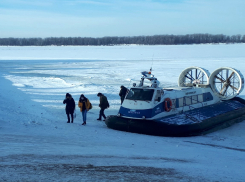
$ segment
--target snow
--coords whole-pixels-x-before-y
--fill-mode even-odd
[[[116,114],[120,106],[119,88],[122,84],[128,87],[136,80],[140,80],[140,71],[147,71],[152,67],[153,73],[164,87],[175,87],[180,73],[187,67],[194,66],[205,68],[211,73],[219,67],[233,67],[245,74],[245,44],[213,44],[209,45],[143,46],[132,45],[126,46],[59,46],[37,47],[0,47],[0,102],[0,181],[244,181],[245,176],[244,172],[245,150],[244,142],[245,138],[245,121],[233,125],[229,127],[203,136],[187,137],[161,137],[118,131],[107,128],[104,122],[97,121],[99,110],[99,100],[96,94],[102,91],[107,97],[111,107],[105,111],[106,115]],[[82,115],[77,107],[75,123],[71,124],[66,124],[65,106],[62,102],[67,92],[71,93],[77,104],[80,94],[84,94],[93,103],[93,109],[88,112],[87,126],[82,126]],[[238,96],[245,97],[244,91]]]

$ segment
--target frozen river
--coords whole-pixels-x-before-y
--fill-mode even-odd
[[[1,103],[0,108],[0,181],[244,181],[245,176],[244,172],[245,148],[244,144],[245,134],[245,122],[238,123],[228,128],[203,136],[178,138],[174,137],[162,137],[143,135],[112,130],[106,127],[105,123],[97,121],[99,110],[97,93],[102,91],[107,97],[111,107],[105,111],[105,115],[116,114],[120,106],[119,89],[121,85],[128,87],[133,83],[140,80],[140,71],[147,71],[152,67],[153,73],[158,79],[163,87],[176,86],[180,72],[189,66],[197,66],[208,69],[211,74],[215,69],[225,66],[239,69],[245,76],[245,44],[235,44],[233,45],[205,45],[171,46],[148,46],[82,47],[0,47],[0,99]],[[87,96],[93,105],[93,109],[89,111],[87,125],[82,127],[82,117],[80,111],[76,109],[77,116],[74,124],[67,124],[63,102],[66,92],[71,93],[77,104],[80,94]],[[244,90],[239,97],[245,97]]]

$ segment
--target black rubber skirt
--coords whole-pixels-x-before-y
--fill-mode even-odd
[[[174,124],[170,124],[164,121],[164,117],[160,120],[156,120],[130,119],[112,115],[107,117],[105,122],[108,128],[117,130],[130,132],[150,135],[163,136],[190,136],[201,135],[216,131],[220,129],[228,127],[235,123],[243,121],[245,118],[245,107],[240,109],[234,110],[202,121],[190,124],[180,124],[182,125]]]

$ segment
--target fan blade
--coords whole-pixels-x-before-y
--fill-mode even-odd
[[[228,89],[228,86],[226,86],[226,88],[222,95],[224,96]]]
[[[195,80],[193,76],[190,74],[188,73],[190,72],[186,73],[191,77],[189,77],[186,75],[184,75],[192,81]]]
[[[189,77],[186,75],[185,76],[185,77],[191,80],[192,82],[194,78],[193,79]]]
[[[229,77],[228,76],[227,82],[230,82],[231,77],[232,77],[234,73],[233,71]]]
[[[225,82],[225,79],[224,81],[221,77],[220,79],[216,74],[215,78],[219,79],[221,82]]]
[[[237,90],[239,89],[229,84],[230,87],[236,90]]]
[[[223,95],[224,95],[228,88],[228,85],[223,85],[222,89],[220,90],[220,94]],[[224,88],[225,90],[223,93]]]

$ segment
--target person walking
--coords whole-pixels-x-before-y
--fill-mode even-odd
[[[72,94],[66,93],[66,97],[63,102],[63,104],[66,104],[66,108],[65,108],[68,120],[67,123],[70,123],[70,116],[68,115],[71,115],[71,123],[73,123],[74,118],[73,116],[75,108],[75,102],[71,95]]]
[[[104,110],[108,108],[109,108],[109,103],[106,96],[105,97],[102,93],[98,93],[97,96],[100,97],[100,102],[99,106],[101,109],[100,108],[99,118],[96,120],[101,120],[103,116],[105,122],[106,117],[104,113]]]
[[[78,102],[78,108],[79,106],[81,113],[82,111],[83,121],[82,125],[86,125],[87,113],[91,108],[91,104],[89,100],[90,99],[87,99],[82,93],[81,95]]]
[[[127,93],[128,89],[122,85],[120,88],[121,89],[119,93],[119,95],[121,99],[121,106],[123,102]]]

